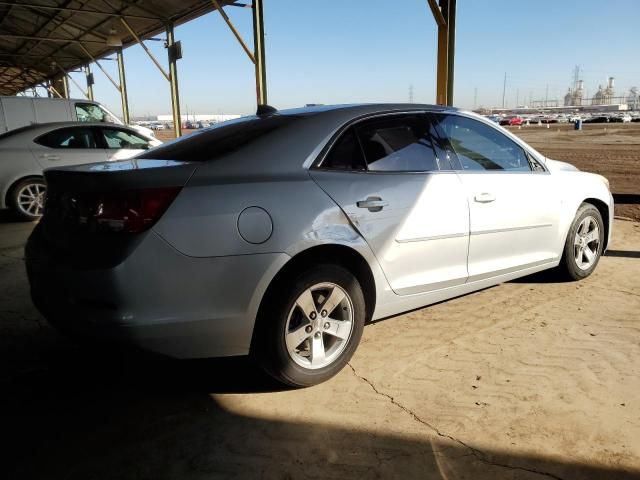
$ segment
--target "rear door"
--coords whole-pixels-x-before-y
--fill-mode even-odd
[[[150,147],[150,140],[127,129],[115,127],[97,127],[100,137],[100,141],[103,143],[108,160],[121,160],[130,158],[149,149]]]
[[[58,166],[102,162],[108,160],[104,150],[97,140],[93,128],[88,126],[75,126],[55,129],[34,139],[31,150],[36,159],[43,169]]]
[[[430,131],[431,125],[427,115],[420,113],[384,115],[360,121],[344,130],[334,143],[318,167],[310,171],[311,176],[338,204],[374,252],[393,290],[400,295],[415,294],[461,284],[466,281],[469,219],[466,195],[461,183],[447,159],[437,155]]]
[[[470,208],[470,234],[468,268],[469,272],[469,282],[546,263],[558,258],[555,245],[558,234],[560,210],[560,199],[550,174],[519,145],[498,129],[473,118],[457,114],[437,114],[438,130],[448,138],[453,155],[457,156],[460,166],[458,173],[466,192]]]

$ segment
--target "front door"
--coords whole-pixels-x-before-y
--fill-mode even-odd
[[[311,176],[343,210],[374,252],[394,292],[400,295],[416,294],[462,284],[466,281],[469,221],[468,206],[464,189],[458,177],[445,160],[438,158],[432,145],[427,117],[422,114],[395,114],[362,121],[347,129],[335,143],[318,168],[311,171]]]
[[[470,209],[470,235],[468,269],[470,282],[493,276],[547,263],[557,259],[556,246],[559,224],[560,200],[552,183],[552,177],[518,144],[496,128],[474,119],[456,114],[439,115],[441,130],[448,140],[460,163],[459,177],[465,189]]]

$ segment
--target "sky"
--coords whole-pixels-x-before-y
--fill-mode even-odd
[[[574,67],[578,64],[589,98],[610,75],[616,78],[616,92],[625,92],[632,86],[640,86],[640,0],[458,0],[454,105],[465,108],[501,105],[504,76],[506,72],[506,105],[513,106],[546,97],[562,99],[572,81]],[[312,103],[407,102],[412,88],[414,103],[431,103],[435,102],[437,29],[426,0],[264,0],[266,66],[269,104],[281,109]],[[176,39],[182,42],[183,58],[177,62],[182,113],[206,114],[217,113],[246,115],[255,112],[254,66],[216,11],[176,28]],[[131,112],[133,116],[169,114],[171,109],[169,84],[138,45],[125,50],[124,54]],[[117,114],[121,113],[119,93],[97,67],[93,66],[95,98]],[[253,47],[251,13],[247,8],[227,7],[226,11],[249,46]],[[146,41],[148,46],[166,68],[166,55],[162,42]],[[106,59],[102,64],[117,80],[117,63]],[[72,97],[83,98],[81,91],[71,84]],[[84,75],[72,73],[77,82],[85,86]]]

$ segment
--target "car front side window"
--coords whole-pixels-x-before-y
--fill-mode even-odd
[[[112,120],[110,115],[105,111],[97,105],[93,104],[85,103],[76,103],[75,106],[76,116],[78,121],[83,122],[111,122]]]
[[[531,164],[525,152],[521,147],[498,130],[479,121],[462,116],[441,114],[437,116],[440,129],[448,139],[464,170],[475,171],[481,170],[512,171],[531,171]]]
[[[149,141],[131,132],[126,131],[113,128],[103,128],[101,129],[105,143],[108,149],[149,149]]]

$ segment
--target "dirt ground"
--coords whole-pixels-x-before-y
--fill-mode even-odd
[[[573,125],[564,125],[550,124],[547,130],[546,125],[538,126],[509,127],[510,130],[543,154],[551,158],[569,162],[582,170],[601,174],[608,178],[616,203],[616,215],[627,217],[640,222],[640,123],[616,124],[585,124],[582,131],[575,131]]]
[[[437,479],[640,479],[640,223],[616,220],[612,249],[589,279],[576,283],[556,283],[546,275],[529,277],[367,326],[361,345],[349,365],[335,378],[319,386],[302,390],[281,390],[243,359],[179,362],[79,346],[52,330],[30,303],[23,261],[23,245],[32,225],[0,221],[0,408],[2,477],[8,479],[168,479],[255,478],[278,479],[414,478]]]

